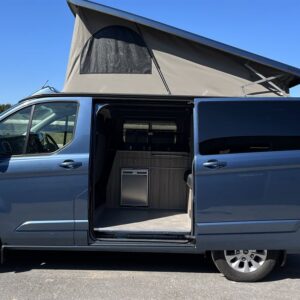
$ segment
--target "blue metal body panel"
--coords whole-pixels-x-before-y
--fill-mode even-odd
[[[0,158],[0,236],[2,244],[15,245],[42,245],[69,246],[75,244],[74,230],[80,230],[83,222],[87,221],[89,153],[92,99],[86,98],[54,98],[26,101],[1,116],[1,120],[20,109],[38,103],[68,101],[80,103],[76,126],[76,130],[73,141],[64,148],[54,154],[48,154],[15,156],[8,158]],[[76,169],[63,169],[58,164],[70,159],[83,163],[81,167]]]
[[[212,250],[233,249],[300,249],[300,164],[300,151],[254,152],[250,153],[230,154],[199,155],[198,129],[199,119],[201,115],[198,111],[199,102],[212,101],[228,101],[224,99],[197,99],[195,107],[194,121],[195,137],[195,156],[194,160],[195,178],[195,190],[196,208],[195,212],[197,243],[198,249]],[[226,167],[218,169],[205,168],[203,164],[212,159],[228,163]],[[234,99],[234,101],[255,101],[256,99]],[[282,101],[282,99],[264,99],[264,101]],[[299,101],[299,99],[286,99],[286,101]]]

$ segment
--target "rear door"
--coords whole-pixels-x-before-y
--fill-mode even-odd
[[[198,247],[207,250],[240,249],[300,249],[300,99],[279,99],[200,99],[195,101],[194,117],[195,141],[195,161],[194,165],[195,183],[195,210],[197,242]]]

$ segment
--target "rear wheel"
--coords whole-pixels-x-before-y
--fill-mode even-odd
[[[270,273],[274,268],[279,258],[280,251],[260,250],[226,250],[224,251],[212,251],[212,257],[215,264],[219,271],[223,273],[226,278],[233,281],[242,282],[253,282],[258,281],[262,279]]]

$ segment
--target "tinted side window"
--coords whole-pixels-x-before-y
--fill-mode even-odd
[[[34,110],[30,132],[28,139],[27,153],[50,153],[62,148],[73,139],[77,110],[77,103],[69,103],[49,103],[36,105]]]
[[[199,148],[202,155],[256,152],[274,151],[295,150],[300,149],[300,103],[288,101],[247,101],[243,102],[207,102],[199,104]]]
[[[0,122],[0,154],[5,155],[19,155],[24,153],[26,140],[26,136],[30,119],[32,106],[21,110],[17,112]]]

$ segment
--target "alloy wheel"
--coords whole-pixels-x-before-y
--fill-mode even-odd
[[[257,270],[265,263],[267,256],[267,250],[225,250],[224,253],[226,261],[231,268],[239,272],[246,273],[248,273],[253,272]]]

